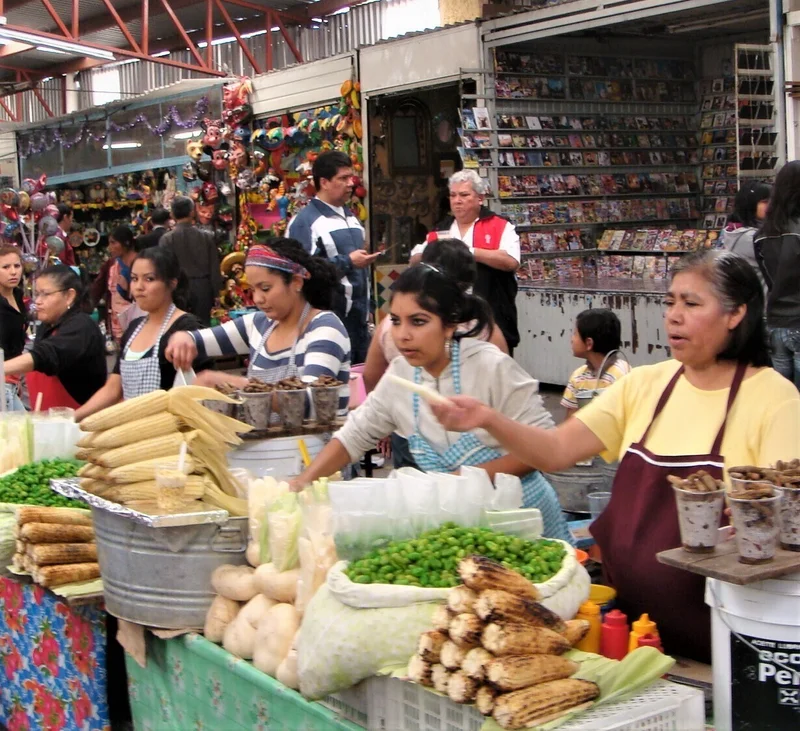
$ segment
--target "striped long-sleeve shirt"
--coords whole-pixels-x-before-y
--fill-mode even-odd
[[[295,352],[295,364],[299,376],[332,376],[343,384],[339,392],[339,408],[341,413],[346,413],[349,397],[350,341],[343,324],[335,314],[329,311],[322,311],[311,320],[297,342]],[[252,369],[267,371],[289,365],[291,348],[269,353],[266,346],[259,348],[264,334],[273,323],[264,313],[255,312],[214,327],[192,332],[200,356],[249,355]]]

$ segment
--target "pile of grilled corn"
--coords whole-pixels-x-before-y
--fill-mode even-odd
[[[233,515],[247,515],[247,501],[236,497],[236,489],[228,471],[226,453],[230,447],[241,444],[240,434],[251,430],[250,426],[206,408],[202,401],[239,402],[213,389],[195,386],[180,386],[168,391],[160,390],[117,404],[88,417],[79,424],[86,433],[79,442],[77,457],[88,463],[78,472],[83,489],[107,499],[134,507],[139,503],[150,503],[156,499],[155,471],[157,466],[174,464],[177,470],[182,443],[187,443],[187,454],[183,468],[188,476],[185,492],[186,499],[199,500],[227,510]]]
[[[433,688],[458,703],[474,703],[480,712],[493,718],[503,729],[517,729],[546,723],[580,707],[587,707],[600,693],[595,683],[572,678],[579,664],[561,656],[587,634],[589,623],[584,620],[565,621],[538,602],[538,592],[534,584],[512,570],[482,556],[469,556],[460,562],[458,569],[463,584],[451,590],[447,604],[438,608],[434,616],[434,629],[420,635],[417,653],[410,660],[409,675],[411,680]]]

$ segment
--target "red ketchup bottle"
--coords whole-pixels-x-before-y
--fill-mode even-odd
[[[629,631],[629,626],[627,620],[627,616],[619,610],[615,609],[607,613],[603,622],[602,627],[600,654],[611,659],[620,660],[624,658],[628,651]]]
[[[653,647],[660,652],[664,653],[659,637],[648,633],[638,639],[638,647],[642,647],[647,646]]]

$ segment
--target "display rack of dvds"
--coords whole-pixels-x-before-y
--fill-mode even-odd
[[[586,249],[595,250],[602,229],[672,224],[677,228],[696,227],[698,193],[697,103],[693,62],[683,59],[651,58],[572,54],[555,51],[524,53],[497,49],[493,72],[485,72],[485,94],[474,96],[478,105],[462,112],[462,139],[467,150],[480,151],[480,161],[496,192],[491,206],[514,222],[521,236],[524,256],[561,262],[571,273],[591,264],[579,260]],[[563,259],[553,258],[552,251],[567,251]]]

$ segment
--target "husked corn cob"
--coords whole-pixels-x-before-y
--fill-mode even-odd
[[[460,668],[466,656],[467,652],[466,648],[461,647],[451,640],[447,640],[442,646],[439,661],[443,666],[449,670],[456,670]]]
[[[566,712],[589,704],[600,694],[597,685],[588,681],[573,679],[556,680],[497,696],[492,718],[504,729],[515,729],[539,725],[555,720]]]
[[[495,700],[497,694],[491,687],[484,685],[477,689],[475,700],[475,704],[479,712],[485,716],[490,716],[494,708]]]
[[[83,419],[80,423],[80,427],[83,431],[94,432],[110,429],[122,423],[126,423],[155,415],[166,410],[169,404],[169,393],[163,390],[156,390],[144,395],[133,398],[102,410]]]
[[[408,671],[408,676],[411,681],[429,687],[433,687],[432,674],[432,664],[425,661],[420,655],[416,654],[409,660]]]
[[[101,450],[93,448],[76,448],[75,459],[86,461],[92,461],[93,457],[97,457],[101,452]]]
[[[474,606],[477,599],[477,594],[467,587],[462,585],[451,589],[448,595],[447,607],[455,614],[468,613],[474,612]]]
[[[438,605],[434,611],[432,618],[433,629],[447,633],[449,630],[449,626],[451,621],[454,616],[453,614],[446,605]]]
[[[206,477],[205,482],[206,488],[203,497],[204,501],[215,506],[226,510],[233,516],[248,516],[248,504],[247,500],[231,496],[222,491],[210,478]]]
[[[110,487],[104,495],[106,499],[121,503],[128,503],[134,501],[151,501],[157,499],[158,487],[154,480],[118,485]],[[186,498],[191,500],[203,498],[206,488],[206,483],[203,477],[199,475],[188,475],[184,492]]]
[[[92,433],[91,447],[95,449],[112,449],[136,443],[142,438],[150,439],[177,432],[180,424],[179,419],[168,411],[164,411],[133,421],[126,421],[104,431]]]
[[[534,600],[538,599],[539,595],[535,585],[516,572],[486,557],[473,555],[465,558],[460,561],[458,568],[459,575],[466,586],[476,592],[481,592],[488,589],[499,589],[515,595]]]
[[[80,479],[80,488],[98,496],[104,497],[107,492],[111,488],[110,484],[98,479],[88,478],[84,477]]]
[[[82,477],[91,478],[92,473],[93,473],[99,468],[93,464],[86,464],[79,468],[77,473],[78,477]]]
[[[97,562],[97,551],[95,543],[61,543],[59,544],[29,544],[26,553],[37,566]]]
[[[554,680],[571,677],[578,669],[579,664],[562,656],[542,654],[540,655],[531,655],[509,656],[497,658],[488,663],[486,669],[486,678],[489,683],[501,691],[511,691]]]
[[[211,411],[197,402],[183,389],[196,387],[176,387],[169,392],[169,403],[168,410],[179,418],[193,429],[203,431],[217,443],[221,440],[229,445],[237,445],[242,442],[237,434],[250,432],[253,427],[221,414]]]
[[[558,655],[566,651],[571,647],[564,636],[546,628],[516,623],[489,623],[482,633],[482,644],[489,651],[498,656],[511,655],[548,654]]]
[[[471,702],[474,698],[478,687],[478,682],[469,677],[462,671],[458,670],[450,676],[448,684],[448,695],[452,701],[463,704]]]
[[[154,480],[157,467],[163,465],[177,470],[179,459],[178,455],[167,457],[160,457],[120,466],[108,471],[104,478],[109,482],[119,484],[132,483]],[[195,471],[195,463],[191,456],[187,455],[185,459],[183,471],[188,475]]]
[[[231,404],[241,404],[240,400],[224,394],[213,388],[195,385],[187,385],[185,386],[178,386],[180,395],[186,397],[190,398],[196,401],[220,401]]]
[[[182,433],[176,432],[171,434],[161,436],[105,451],[96,457],[96,461],[100,466],[111,469],[144,460],[175,455],[179,452],[184,441],[188,441]]]
[[[449,634],[452,641],[464,648],[470,648],[479,644],[481,635],[484,625],[482,621],[475,615],[471,613],[458,614],[450,623]]]
[[[566,628],[565,624],[559,616],[538,602],[520,597],[501,590],[487,590],[480,593],[475,606],[475,613],[483,620],[487,622],[498,621],[510,621],[546,627],[562,634]]]
[[[419,640],[417,653],[427,662],[432,664],[439,662],[442,645],[447,641],[448,637],[445,633],[435,630],[431,630],[421,634]]]
[[[569,643],[573,647],[585,637],[590,628],[590,624],[588,620],[580,619],[574,619],[565,621],[565,628],[562,634]]]
[[[27,523],[19,529],[19,538],[30,543],[48,543],[52,544],[63,543],[84,543],[94,541],[94,532],[92,526],[54,524],[50,523]]]
[[[82,509],[54,507],[28,507],[24,506],[17,509],[16,516],[18,525],[23,525],[30,522],[45,523],[54,523],[90,526],[92,525],[92,517],[90,511]]]
[[[93,447],[94,441],[96,434],[95,432],[90,432],[83,434],[76,444],[77,447],[80,448],[88,449]]]
[[[482,647],[477,647],[470,650],[466,655],[461,665],[461,670],[468,676],[479,682],[483,682],[485,678],[486,667],[488,663],[495,659],[489,651]]]
[[[451,672],[445,668],[442,664],[435,664],[432,668],[431,676],[434,689],[438,692],[443,694],[447,694]]]

